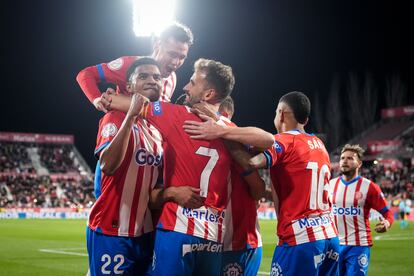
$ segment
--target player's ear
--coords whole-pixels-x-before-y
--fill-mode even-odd
[[[362,162],[358,157],[358,168],[359,170],[362,166]]]
[[[216,97],[216,92],[214,88],[210,88],[210,89],[205,90],[205,93],[203,97],[204,99],[202,100],[206,101],[210,101]]]
[[[285,114],[282,110],[280,116],[280,121],[281,123],[285,122]]]
[[[132,86],[131,82],[127,82],[126,85],[126,90],[128,93],[132,93]]]

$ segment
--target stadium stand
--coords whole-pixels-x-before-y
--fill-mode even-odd
[[[61,135],[0,132],[0,208],[57,208],[79,208],[90,207],[94,201],[92,175],[90,169],[74,145],[74,138],[70,135]]]

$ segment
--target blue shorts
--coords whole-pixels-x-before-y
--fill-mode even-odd
[[[166,275],[171,276],[175,275],[179,276],[194,275],[219,275],[220,273],[221,264],[222,244],[197,237],[177,232],[157,229],[155,243],[151,275],[158,276]]]
[[[276,247],[273,257],[272,262],[270,275],[319,275],[339,275],[338,263],[339,257],[339,241],[337,237],[334,238],[301,244],[294,246],[284,245]]]
[[[366,275],[368,270],[369,263],[370,257],[370,246],[349,246],[341,245],[340,248],[339,267],[340,271],[340,275]]]
[[[131,238],[106,235],[92,230],[87,226],[87,247],[89,259],[90,276],[101,275],[145,275],[151,264],[153,248],[153,233],[144,234],[143,236]]]
[[[233,275],[256,276],[258,273],[262,256],[262,246],[257,248],[249,248],[244,250],[236,251],[227,251],[223,252],[222,257],[222,275]]]

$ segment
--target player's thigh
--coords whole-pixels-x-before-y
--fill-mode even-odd
[[[340,275],[366,275],[368,271],[368,269],[370,258],[370,248],[367,246],[352,246],[348,252],[347,256],[345,257],[344,264],[345,268],[344,273]]]
[[[308,244],[301,244],[303,245],[289,246],[276,246],[272,260],[271,271],[270,275],[316,275],[316,270],[314,262],[314,255],[319,255],[313,248],[308,246]]]
[[[89,229],[87,237],[88,250],[90,273],[91,276],[98,275],[134,275],[136,267],[137,259],[135,252],[134,243],[132,238],[118,237],[105,235],[96,232]]]
[[[331,275],[339,275],[339,262],[340,252],[339,239],[336,237],[330,239],[324,240],[325,244],[325,246],[323,250],[323,261],[319,267],[318,270],[318,275],[328,276]]]
[[[257,247],[259,248],[254,248],[248,249],[246,253],[245,270],[245,276],[255,276],[257,275],[259,270],[262,257],[262,247]]]
[[[339,256],[338,252],[331,251],[328,245],[330,240],[320,240],[318,241],[306,243],[294,246],[277,246],[273,256],[271,268],[271,275],[277,275],[277,273],[285,275],[314,275],[318,274],[325,261],[326,258],[336,258],[336,266],[337,264],[337,257]]]
[[[222,275],[221,269],[222,259],[222,254],[221,250],[217,251],[206,250],[206,248],[210,247],[214,245],[216,246],[220,246],[220,244],[202,239],[200,239],[199,244],[203,245],[207,245],[205,249],[197,251],[192,253],[195,259],[195,264],[193,272],[193,275],[202,276],[213,276],[218,275],[216,276]],[[236,274],[229,274],[232,275],[238,275]],[[195,245],[197,244],[192,243]],[[223,246],[219,247],[220,248]]]
[[[186,252],[187,249],[186,244],[191,244],[192,240],[191,236],[171,231],[167,231],[158,229],[156,233],[152,265],[149,271],[149,275],[160,276],[164,275],[173,276],[175,275],[180,276],[191,275],[194,268],[195,259],[193,254],[190,249]]]

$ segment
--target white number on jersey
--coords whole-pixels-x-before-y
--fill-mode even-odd
[[[319,170],[318,163],[316,162],[308,162],[307,169],[312,170],[311,187],[309,205],[310,210],[327,210],[329,207],[329,202],[324,202],[323,197],[326,191],[326,197],[328,196],[329,188],[330,171],[328,166],[325,163]],[[318,169],[320,174],[318,176]]]
[[[196,152],[196,154],[204,156],[211,157],[210,158],[206,165],[201,174],[200,185],[200,195],[203,197],[207,197],[209,181],[212,171],[217,163],[218,159],[219,161],[219,156],[217,150],[204,147],[201,146]]]
[[[110,275],[112,271],[106,269],[111,263],[111,259],[110,255],[106,254],[104,254],[103,256],[102,254],[101,261],[105,263],[102,265],[101,270],[102,274],[106,275]],[[114,274],[123,274],[124,271],[123,270],[119,270],[120,266],[124,263],[124,256],[120,254],[118,254],[114,256],[114,263],[116,263],[116,265],[114,267]]]

